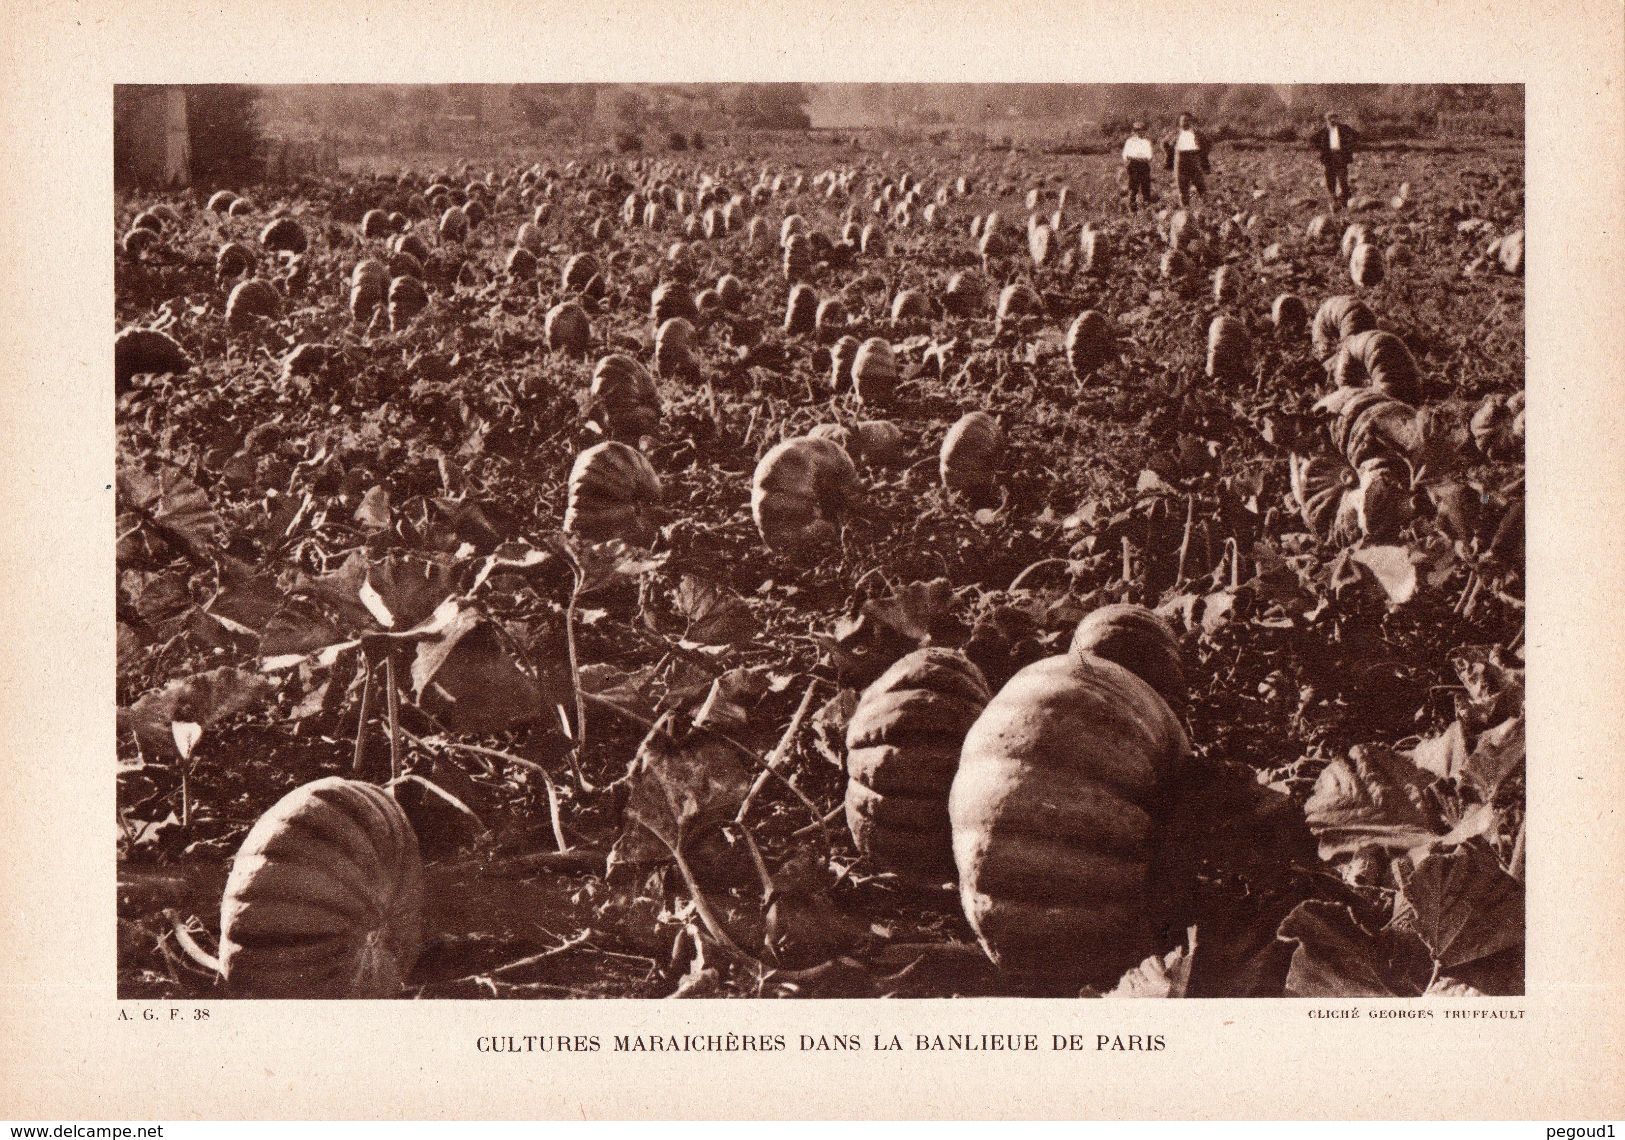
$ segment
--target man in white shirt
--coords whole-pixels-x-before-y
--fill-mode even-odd
[[[1349,168],[1360,137],[1354,128],[1341,122],[1335,111],[1328,111],[1325,116],[1325,124],[1313,135],[1312,142],[1318,151],[1323,167],[1325,183],[1334,210],[1341,210],[1347,203],[1349,192]]]
[[[1181,113],[1178,122],[1178,131],[1174,139],[1165,145],[1169,163],[1174,172],[1181,206],[1189,206],[1193,191],[1199,192],[1205,200],[1208,192],[1204,177],[1208,170],[1208,144],[1204,135],[1196,129],[1194,117],[1188,113]]]
[[[1149,204],[1152,200],[1151,166],[1153,157],[1153,149],[1151,141],[1143,135],[1144,123],[1136,120],[1132,126],[1132,132],[1125,143],[1122,154],[1122,160],[1127,172],[1128,184],[1128,207],[1131,211],[1141,204]]]

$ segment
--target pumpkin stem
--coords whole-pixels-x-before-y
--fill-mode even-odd
[[[390,779],[397,779],[400,775],[400,730],[398,718],[398,699],[393,652],[385,660],[385,679],[387,694],[387,706],[389,729],[390,761]]]
[[[359,716],[353,753],[353,774],[359,778],[364,772],[364,755],[365,733],[370,710],[371,668],[365,649],[361,649],[362,687]]]

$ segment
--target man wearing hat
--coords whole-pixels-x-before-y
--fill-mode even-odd
[[[1127,172],[1128,186],[1128,207],[1131,211],[1141,204],[1149,204],[1152,200],[1151,168],[1153,157],[1152,143],[1143,133],[1145,126],[1143,122],[1136,120],[1132,126],[1132,132],[1125,143],[1122,154],[1122,160]]]
[[[1322,162],[1326,187],[1335,212],[1346,206],[1349,194],[1348,174],[1352,157],[1359,140],[1358,134],[1353,127],[1343,124],[1335,111],[1327,111],[1325,117],[1325,124],[1317,130],[1312,140]]]

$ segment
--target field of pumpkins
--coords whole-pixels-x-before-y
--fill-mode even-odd
[[[667,155],[558,154],[506,164],[121,197],[116,222],[119,996],[126,997],[1452,996],[1522,993],[1524,928],[1523,151],[1395,147],[1361,156],[1347,211],[1329,211],[1310,152],[1278,145],[1220,147],[1209,200],[1129,211],[1112,157],[771,141]]]

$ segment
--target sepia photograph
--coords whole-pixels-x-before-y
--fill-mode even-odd
[[[1525,86],[1520,83],[780,82],[117,84],[111,92],[116,630],[117,998],[168,1003],[267,999],[1062,998],[1397,998],[1423,1005],[1525,995],[1526,821],[1525,688]]]

